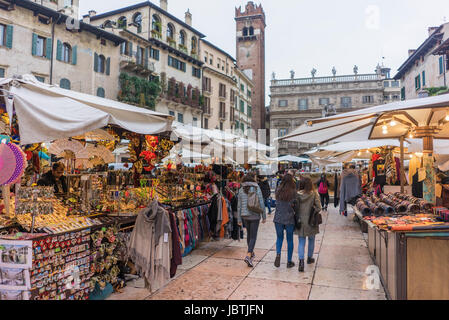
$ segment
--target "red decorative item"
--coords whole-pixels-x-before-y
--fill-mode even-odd
[[[27,161],[31,160],[33,156],[33,153],[31,151],[27,151],[25,152]]]

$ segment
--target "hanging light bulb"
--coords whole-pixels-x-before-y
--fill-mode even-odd
[[[397,125],[397,123],[395,119],[393,118],[390,123],[390,126],[393,127]]]
[[[413,139],[413,135],[410,131],[409,138],[412,139]]]
[[[388,129],[387,125],[384,124],[382,127],[382,129],[383,131],[387,131]]]
[[[361,156],[362,152],[360,150],[358,153],[358,156]]]
[[[448,121],[449,121],[449,109],[448,111],[447,109],[446,114],[445,120]]]

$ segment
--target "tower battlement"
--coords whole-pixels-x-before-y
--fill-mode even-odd
[[[240,8],[235,8],[236,13],[235,14],[235,18],[250,16],[258,15],[262,15],[264,20],[265,20],[265,14],[263,8],[261,4],[257,5],[253,1],[249,1],[246,5],[245,7],[245,11],[242,11],[242,6],[238,7]]]

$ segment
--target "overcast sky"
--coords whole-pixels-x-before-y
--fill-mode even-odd
[[[397,69],[407,58],[409,49],[416,49],[428,36],[427,27],[441,25],[445,20],[449,22],[449,0],[444,0],[309,0],[261,0],[254,3],[262,3],[266,16],[266,79],[268,88],[272,72],[276,73],[276,79],[290,78],[290,69],[295,71],[295,77],[310,77],[310,70],[317,68],[317,76],[329,76],[334,65],[338,74],[351,74],[355,64],[359,67],[359,73],[373,73],[376,65],[385,57],[384,64],[392,68],[392,77],[396,74]],[[193,16],[193,27],[206,35],[208,40],[235,57],[236,48],[235,31],[235,7],[244,6],[247,2],[236,0],[168,0],[168,12],[183,20],[185,11],[189,8]],[[88,10],[93,9],[100,13],[142,2],[138,0],[98,0],[92,1],[80,0],[80,14],[86,14]],[[158,6],[159,0],[153,1]]]

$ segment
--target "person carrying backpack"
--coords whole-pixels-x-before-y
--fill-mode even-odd
[[[239,226],[244,226],[247,230],[247,237],[248,253],[244,260],[249,267],[254,267],[253,261],[255,257],[254,250],[256,242],[260,220],[262,220],[262,223],[266,223],[266,215],[263,195],[256,181],[256,176],[252,173],[248,173],[243,179],[241,188],[238,194],[238,209],[237,213]]]
[[[329,184],[326,177],[325,173],[322,173],[320,180],[317,182],[318,192],[320,196],[321,205],[324,211],[327,211],[329,202]]]

